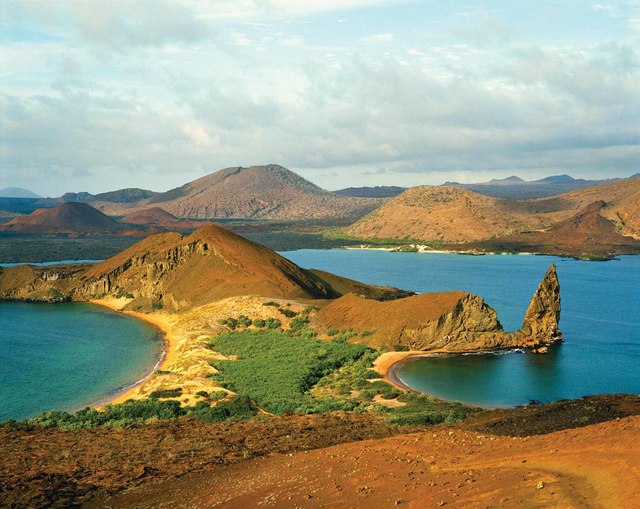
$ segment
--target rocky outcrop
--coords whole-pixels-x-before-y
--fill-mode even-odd
[[[528,346],[537,346],[541,344],[548,343],[557,342],[562,340],[562,334],[558,327],[560,316],[561,307],[560,300],[560,287],[556,271],[556,266],[552,264],[541,281],[529,305],[519,334],[526,340]]]
[[[333,301],[321,309],[315,318],[314,325],[318,333],[322,334],[329,330],[351,330],[355,335],[349,340],[380,348],[393,348],[402,347],[412,350],[461,352],[520,347],[529,347],[540,353],[545,353],[540,348],[549,343],[560,340],[562,336],[558,329],[560,310],[559,286],[555,266],[551,266],[533,297],[521,330],[514,332],[504,331],[495,311],[478,296],[463,292],[449,292],[424,294],[382,302],[354,294],[349,294]]]
[[[380,301],[353,294],[349,294],[333,301],[321,309],[314,320],[314,326],[319,333],[324,333],[328,330],[351,330],[356,334],[349,340],[380,348],[392,348],[400,346],[413,350],[442,350],[455,351],[480,350],[510,346],[515,336],[503,330],[495,311],[480,297],[464,292],[447,292],[423,294],[392,300]]]
[[[76,276],[84,267],[77,265],[61,266],[50,268],[20,265],[15,267],[5,268],[0,268],[0,300],[19,300],[31,302],[44,302],[51,303],[66,302],[71,300],[71,291],[77,284]]]

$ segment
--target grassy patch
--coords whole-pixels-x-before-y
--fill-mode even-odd
[[[265,409],[274,413],[320,413],[328,411],[353,408],[355,404],[336,398],[311,395],[309,391],[320,379],[343,366],[359,359],[368,349],[362,346],[343,343],[324,343],[313,339],[302,337],[295,338],[283,332],[269,331],[246,331],[230,333],[212,339],[211,348],[226,355],[238,356],[239,360],[229,361],[214,361],[213,365],[221,372],[217,375],[218,380],[231,390],[239,394],[249,396]]]
[[[48,428],[58,428],[67,430],[82,429],[89,429],[101,427],[130,427],[137,426],[163,419],[174,419],[182,417],[191,417],[209,423],[228,421],[235,422],[252,418],[257,414],[257,407],[254,401],[245,396],[235,396],[225,400],[226,393],[219,391],[209,394],[205,391],[201,391],[197,394],[202,397],[206,397],[208,401],[200,401],[195,406],[182,407],[177,400],[159,401],[155,398],[143,400],[130,400],[120,404],[107,405],[102,412],[89,407],[73,414],[62,411],[46,412],[25,421],[27,425]],[[224,399],[211,408],[209,401],[216,401]]]
[[[101,412],[91,408],[87,408],[73,414],[62,411],[47,412],[26,421],[28,425],[50,428],[59,428],[68,430],[79,429],[87,429],[101,427],[126,427],[135,426],[161,419],[173,419],[185,416],[196,418],[205,422],[239,421],[253,417],[257,411],[256,405],[248,397],[236,397],[230,400],[218,403],[215,407],[210,407],[207,402],[200,402],[190,407],[181,407],[179,401],[135,400],[131,400],[121,404],[109,405]]]

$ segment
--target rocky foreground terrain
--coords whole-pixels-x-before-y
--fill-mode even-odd
[[[457,425],[406,428],[389,425],[373,414],[334,414],[281,417],[242,423],[209,425],[190,419],[154,423],[139,428],[62,431],[17,426],[0,428],[0,506],[5,507],[159,507],[406,507],[621,508],[636,507],[640,501],[640,452],[634,445],[640,438],[640,417],[627,417],[640,414],[640,398],[631,396],[603,396],[575,401],[486,412]]]

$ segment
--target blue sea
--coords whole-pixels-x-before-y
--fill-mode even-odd
[[[163,342],[159,331],[144,322],[95,305],[82,303],[44,304],[0,302],[0,422],[10,419],[21,420],[49,410],[76,410],[114,395],[141,379],[152,370],[161,355]]]
[[[640,257],[626,256],[607,262],[587,262],[548,256],[503,255],[474,256],[349,250],[302,250],[281,253],[305,268],[318,268],[373,284],[394,286],[419,292],[463,290],[482,296],[496,311],[506,330],[519,328],[530,299],[550,264],[556,263],[561,287],[562,309],[560,327],[564,333],[565,343],[553,347],[548,355],[515,353],[418,358],[405,364],[397,373],[411,388],[443,398],[490,407],[525,404],[533,400],[543,402],[603,393],[640,393]],[[156,329],[136,319],[89,304],[35,304],[0,302],[0,420],[26,418],[51,409],[75,410],[110,397],[139,380],[152,370],[162,351],[161,337]]]
[[[556,263],[561,289],[562,310],[560,325],[566,342],[551,348],[549,354],[511,353],[414,358],[398,369],[398,376],[412,388],[441,398],[489,407],[512,406],[536,401],[546,402],[597,394],[614,393],[640,394],[640,256],[623,256],[609,262],[588,262],[549,256],[509,255],[470,256],[451,254],[396,253],[382,251],[339,250],[330,251],[302,250],[282,254],[305,268],[318,268],[373,284],[394,286],[419,292],[462,290],[477,294],[496,310],[505,330],[519,329],[530,299],[551,263]]]

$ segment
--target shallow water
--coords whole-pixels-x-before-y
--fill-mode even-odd
[[[152,370],[162,351],[163,343],[160,333],[153,327],[139,320],[95,305],[83,303],[43,304],[0,302],[0,407],[0,421],[11,419],[23,419],[48,410],[75,410],[112,396],[139,380]]]
[[[302,250],[283,254],[304,267],[321,269],[375,284],[383,284],[422,292],[458,289],[481,295],[496,311],[505,329],[514,331],[520,326],[530,299],[550,264],[556,263],[561,287],[562,310],[560,325],[566,343],[552,347],[548,355],[513,353],[506,355],[470,355],[412,359],[399,368],[397,374],[406,383],[417,390],[447,399],[486,406],[508,406],[527,403],[532,400],[544,402],[604,393],[640,394],[640,256],[624,256],[610,262],[590,262],[545,256],[507,255],[472,256],[447,254],[393,253],[381,251],[331,251]]]

